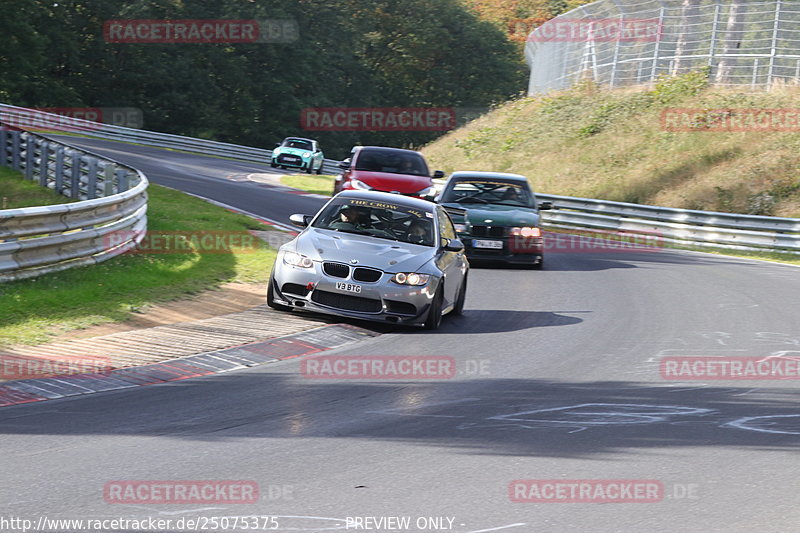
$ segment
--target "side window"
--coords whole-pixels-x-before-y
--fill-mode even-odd
[[[437,211],[438,221],[440,230],[440,234],[441,238],[446,239],[456,239],[456,233],[452,223],[450,219],[446,213],[443,209],[439,208]]]

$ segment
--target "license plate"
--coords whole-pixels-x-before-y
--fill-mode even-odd
[[[335,287],[338,290],[359,294],[362,290],[362,286],[355,284],[343,282],[336,282]]]
[[[479,240],[475,239],[473,242],[473,248],[494,249],[503,249],[503,241],[487,240]]]

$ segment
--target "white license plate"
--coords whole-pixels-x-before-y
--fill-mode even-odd
[[[494,249],[503,249],[503,241],[487,240],[479,240],[475,239],[473,242],[473,248]]]
[[[336,282],[335,287],[338,290],[359,294],[362,290],[362,286],[355,284],[343,282]]]

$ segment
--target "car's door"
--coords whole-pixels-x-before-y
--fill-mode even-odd
[[[450,305],[454,303],[457,297],[458,291],[462,281],[465,263],[464,252],[458,252],[448,251],[443,248],[450,240],[457,239],[456,231],[450,219],[445,211],[442,207],[437,206],[436,209],[439,232],[439,252],[437,258],[437,265],[440,270],[444,272],[445,282],[445,290],[444,295],[445,305]]]

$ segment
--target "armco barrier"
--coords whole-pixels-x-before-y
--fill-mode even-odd
[[[134,247],[144,236],[146,228],[147,192],[148,181],[141,171],[40,135],[5,126],[0,118],[0,164],[23,172],[26,178],[63,195],[80,201],[57,205],[0,210],[0,282],[23,279],[78,266],[94,264],[109,259]]]
[[[557,209],[552,211],[542,211],[543,223],[550,228],[587,228],[657,236],[668,242],[735,249],[772,250],[800,253],[800,219],[720,213],[642,205],[619,202],[542,194],[536,194],[540,200],[552,201]],[[71,124],[83,134],[98,138],[136,143],[161,148],[169,148],[207,155],[226,157],[267,165],[271,154],[269,150],[102,124],[70,118]],[[47,122],[42,112],[0,104],[0,121],[5,118],[12,123],[27,127],[35,127]],[[338,173],[339,161],[325,159],[324,172],[332,174]],[[440,188],[444,181],[436,180]]]

